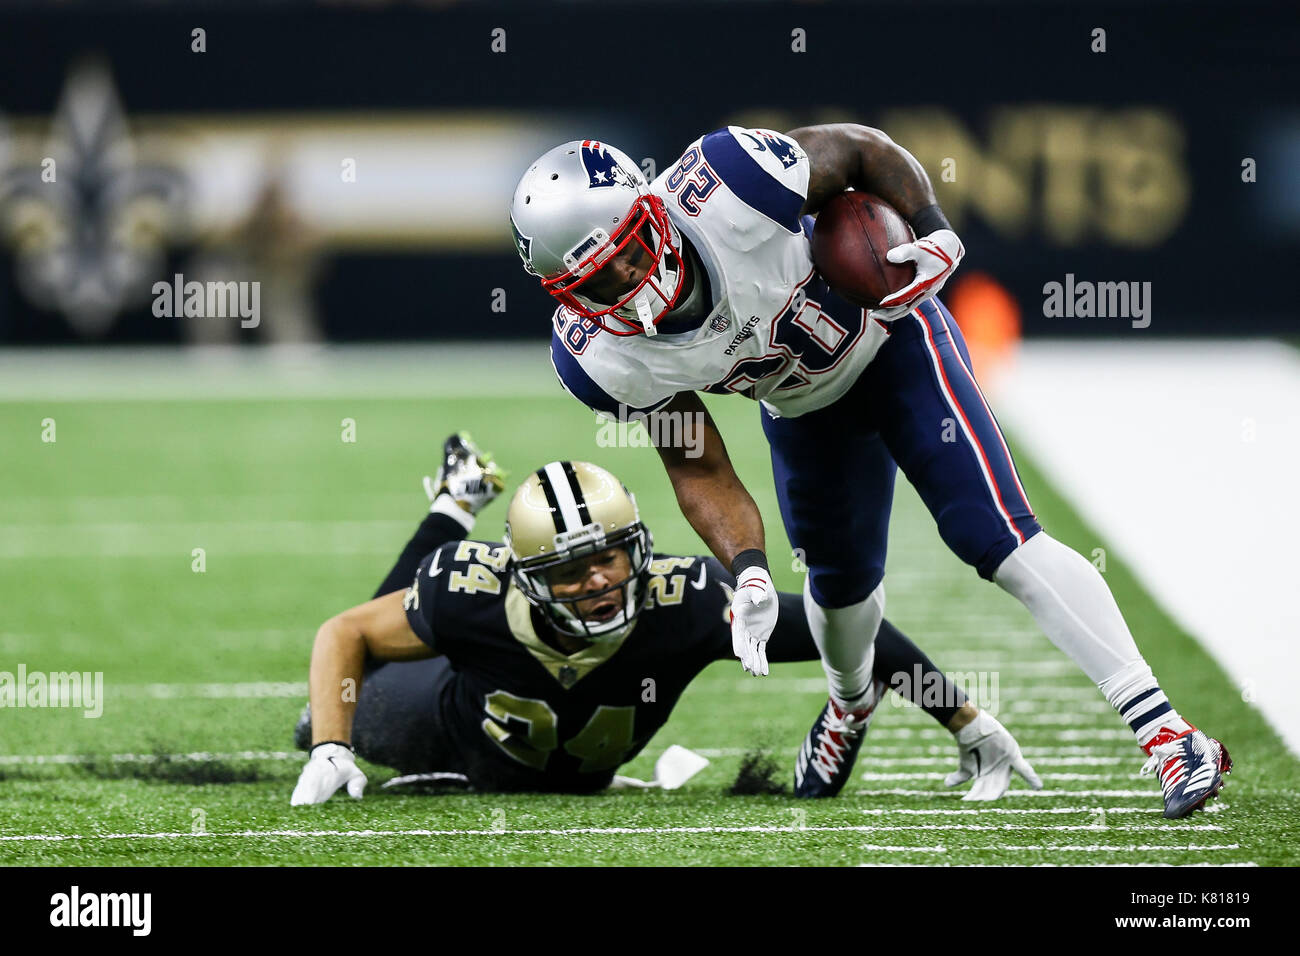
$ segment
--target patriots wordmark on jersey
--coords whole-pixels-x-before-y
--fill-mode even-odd
[[[690,681],[708,664],[732,655],[727,613],[733,579],[714,558],[655,556],[650,568],[647,605],[630,633],[619,640],[592,644],[569,655],[542,639],[546,624],[510,579],[506,545],[463,539],[442,546],[423,560],[405,597],[406,616],[415,634],[450,661],[450,673],[437,687],[439,715],[456,763],[480,788],[589,791],[607,787],[617,767],[635,756],[662,725]]]
[[[659,324],[656,335],[613,336],[598,323],[562,305],[553,315],[552,362],[565,389],[597,412],[618,416],[621,406],[638,412],[658,408],[679,391],[700,390],[723,394],[738,393],[761,401],[776,415],[793,417],[829,405],[845,393],[888,337],[887,327],[833,293],[813,268],[809,239],[813,219],[799,215],[807,196],[810,171],[807,155],[793,139],[771,130],[728,127],[699,138],[648,189],[662,201],[672,228],[689,242],[687,257],[697,273],[689,298],[678,303],[678,311],[692,314],[685,322],[671,317]],[[516,242],[528,243],[515,225]]]

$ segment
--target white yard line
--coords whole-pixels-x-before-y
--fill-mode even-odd
[[[1051,789],[1035,790],[1014,788],[1008,791],[1003,799],[1011,799],[1024,797],[1035,798],[1057,798],[1061,797],[1076,798],[1159,798],[1161,794],[1157,786],[1150,790],[1132,789]],[[933,797],[951,794],[954,800],[963,792],[959,790],[884,788],[853,791],[853,795],[869,797],[892,796],[918,796]]]
[[[251,349],[236,347],[189,347],[0,349],[0,401],[259,399],[418,398],[458,398],[483,392],[483,368],[492,368],[492,393],[503,398],[533,398],[564,395],[549,362],[547,339],[526,343],[403,344],[390,346],[272,345]]]
[[[204,548],[207,563],[226,555],[347,555],[392,554],[398,542],[410,534],[411,519],[375,520],[305,520],[146,522],[9,524],[0,527],[0,559],[103,557],[172,557],[189,564],[193,548]]]
[[[290,830],[285,829],[212,832],[199,834],[187,832],[154,832],[86,834],[22,834],[0,835],[2,842],[55,842],[113,840],[239,839],[345,837],[355,838],[468,836],[473,837],[666,835],[732,834],[869,833],[891,828],[868,826],[751,826],[655,827],[590,827],[519,829]],[[1045,846],[1008,844],[997,848],[1010,850],[1115,851],[1201,851],[1239,848],[1238,844],[1089,847],[1076,845],[1049,845]],[[927,849],[945,853],[947,848],[896,847],[899,851],[923,852]],[[888,849],[867,844],[863,849]]]
[[[1074,781],[1137,780],[1139,774],[1135,771],[1131,773],[1100,773],[1096,774],[1076,773],[1042,773],[1038,776],[1045,780]],[[865,772],[858,775],[860,780],[871,781],[880,781],[927,780],[942,781],[948,775],[940,772],[919,772],[909,773],[903,772],[887,773]],[[1152,793],[1159,793],[1157,789]]]
[[[1115,807],[1069,808],[1065,807],[1033,808],[986,807],[975,809],[870,808],[859,810],[862,814],[872,816],[962,816],[988,814],[1001,815],[1027,815],[1034,816],[1071,814],[1075,815],[1092,814],[1103,811],[1107,814],[1153,814],[1163,812],[1161,807]]]
[[[1235,844],[1190,845],[1182,846],[1130,845],[1031,845],[997,844],[958,849],[964,851],[988,850],[1014,852],[1020,851],[1041,852],[1075,852],[1088,853],[1111,852],[1147,852],[1158,851],[1181,852],[1202,852],[1220,850],[1239,850],[1241,845]],[[893,851],[909,849],[923,852],[923,848],[896,847],[867,844],[859,848],[864,850],[885,851]],[[953,848],[936,847],[927,849],[932,852],[948,852]]]
[[[235,698],[301,698],[305,703],[309,694],[307,681],[293,682],[224,682],[202,683],[153,683],[147,684],[105,685],[109,696],[161,699],[194,698],[226,699]]]
[[[306,754],[301,751],[249,751],[236,752],[118,753],[101,755],[79,754],[0,755],[0,765],[82,764],[103,760],[114,762],[151,762],[159,760],[220,761],[249,760],[304,760]],[[1040,766],[1086,766],[1108,764],[1129,764],[1135,762],[1129,757],[1037,757],[1034,762]],[[871,766],[950,766],[954,759],[941,757],[917,757],[883,758],[864,755],[863,762]],[[944,773],[912,773],[863,773],[863,779],[878,780],[943,780]],[[1041,775],[1046,779],[1072,780],[1134,778],[1136,774],[1107,774],[1047,773]],[[738,748],[720,749],[698,748],[696,752],[709,758],[741,756],[748,752]],[[793,756],[797,751],[792,749],[782,756]],[[251,694],[242,696],[268,696]]]
[[[1294,543],[1300,535],[1300,513],[1294,492],[1300,463],[1300,353],[1274,342],[1157,342],[1131,337],[1116,343],[1038,341],[1024,344],[1013,371],[999,382],[993,404],[1002,421],[1080,514],[1119,553],[1169,614],[1204,645],[1237,684],[1219,690],[1255,702],[1293,752],[1300,755],[1300,725],[1292,719],[1292,676],[1300,667],[1300,605],[1294,599]],[[1196,722],[1197,701],[1175,701],[1175,705]]]
[[[1069,867],[1084,864],[1090,868],[1112,867],[1117,868],[1146,868],[1150,867],[1175,868],[1213,867],[1217,868],[1236,867],[1259,867],[1257,862],[1207,862],[1189,863],[1141,862],[1072,864],[1049,863],[1015,864],[1038,868],[1053,867]],[[970,863],[953,864],[949,863],[935,864],[927,863],[921,864],[871,862],[858,863],[857,867],[905,867],[910,868],[919,867],[932,868],[936,866],[960,866],[964,869],[973,868],[1004,868],[1013,864],[990,864]]]
[[[305,761],[307,754],[302,751],[287,752],[273,751],[242,751],[224,753],[202,752],[160,754],[122,753],[100,755],[70,754],[18,755],[0,755],[0,765],[76,765],[104,760],[114,763],[145,763],[167,760],[205,762],[218,761],[257,760],[280,761]]]

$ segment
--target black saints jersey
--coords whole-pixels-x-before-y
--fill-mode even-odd
[[[636,756],[665,721],[689,682],[713,661],[733,658],[728,612],[734,579],[715,558],[656,556],[650,567],[647,604],[630,633],[618,641],[589,644],[569,655],[540,638],[548,625],[510,580],[505,545],[469,540],[449,541],[423,559],[405,596],[406,615],[414,632],[436,652],[447,657],[455,673],[438,687],[440,722],[470,779],[483,789],[589,791],[606,788],[618,766]],[[781,622],[768,645],[771,661],[818,659],[797,595],[782,596]]]

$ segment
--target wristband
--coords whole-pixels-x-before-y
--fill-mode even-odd
[[[742,573],[749,568],[757,566],[770,573],[765,553],[758,549],[748,549],[741,552],[734,557],[731,564],[731,571],[734,577],[739,579]]]
[[[942,229],[953,230],[938,204],[932,204],[919,210],[910,218],[909,222],[918,238]]]
[[[349,743],[339,740],[328,740],[312,745],[309,755],[317,748],[328,744],[334,744],[345,747],[350,752],[354,752],[352,747]]]

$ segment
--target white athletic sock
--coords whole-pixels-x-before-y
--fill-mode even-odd
[[[1145,748],[1165,729],[1178,735],[1192,728],[1172,707],[1146,662],[1140,659],[1130,663],[1108,679],[1099,683],[1099,687],[1134,732],[1139,744]]]
[[[822,608],[812,599],[808,578],[804,580],[804,605],[814,643],[818,647],[827,677],[831,696],[842,711],[849,712],[869,705],[873,686],[874,640],[884,614],[885,599],[883,581],[865,600],[843,608]]]
[[[1095,682],[1136,733],[1139,743],[1145,745],[1164,726],[1179,732],[1187,726],[1168,702],[1139,651],[1110,591],[1097,569],[1082,556],[1041,531],[1012,552],[994,573],[995,582],[1022,602],[1054,645],[1070,657]]]

